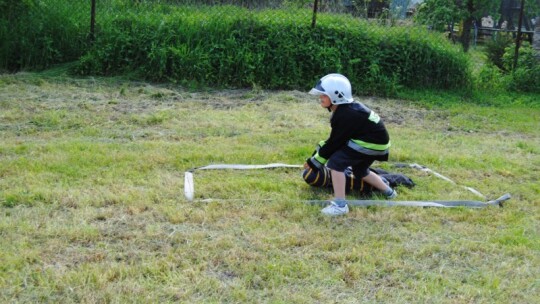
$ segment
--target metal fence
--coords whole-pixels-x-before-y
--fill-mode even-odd
[[[99,24],[100,20],[99,16],[108,10],[117,9],[121,6],[126,8],[131,7],[147,7],[160,4],[192,6],[196,7],[205,6],[220,6],[223,10],[223,15],[229,14],[229,8],[235,6],[253,10],[280,9],[300,9],[299,12],[298,20],[309,20],[312,27],[316,26],[317,18],[317,14],[323,13],[340,14],[345,14],[391,26],[398,24],[412,23],[410,17],[415,10],[420,0],[135,0],[129,1],[107,0],[76,0],[69,2],[75,10],[86,9],[89,14],[89,25],[90,37],[95,37],[95,29]]]
[[[305,24],[315,27],[321,14],[338,16],[347,16],[366,20],[370,23],[377,24],[372,30],[381,31],[381,25],[386,33],[396,29],[414,25],[413,16],[418,6],[423,0],[26,0],[21,2],[15,1],[0,2],[0,16],[5,20],[0,20],[0,28],[7,28],[2,37],[9,37],[9,28],[13,24],[26,22],[17,20],[25,8],[33,12],[24,17],[29,20],[42,14],[54,15],[69,14],[71,18],[70,22],[76,25],[71,27],[68,31],[79,30],[78,37],[87,37],[91,42],[99,35],[100,30],[109,26],[106,22],[112,18],[120,18],[125,14],[140,14],[141,19],[150,12],[157,9],[164,13],[173,6],[192,7],[216,7],[220,10],[219,14],[226,18],[232,14],[238,13],[238,8],[244,9],[243,14],[265,10],[276,10],[275,16],[272,12],[265,14],[269,18],[292,18],[294,22]],[[510,33],[515,40],[518,31],[510,28],[492,30],[486,29],[482,22],[478,21],[479,27],[471,27],[471,45],[476,45],[476,40],[480,41],[493,37],[501,32]],[[35,31],[39,36],[53,31],[58,31],[58,23],[53,27],[50,22],[62,23],[61,18],[43,18],[43,30]],[[446,34],[454,43],[458,43],[459,27],[449,27]],[[506,24],[518,24],[515,13],[511,16],[502,13],[503,18],[514,18],[512,22],[506,22]],[[524,38],[532,41],[533,31],[529,30],[523,34]],[[277,10],[294,11],[294,14],[279,14]],[[501,20],[494,20],[493,27],[504,24]],[[502,8],[504,3],[518,0],[500,0]],[[23,48],[31,45],[30,41],[27,45],[21,44]],[[191,14],[188,8],[185,14]],[[451,24],[459,25],[459,21]]]
[[[311,26],[316,26],[317,14],[323,13],[340,14],[345,14],[372,21],[380,25],[385,25],[389,27],[396,26],[411,25],[413,21],[413,15],[424,0],[74,0],[70,1],[60,0],[49,0],[43,1],[49,6],[60,6],[67,7],[72,11],[82,16],[86,15],[89,37],[94,38],[96,34],[96,27],[99,27],[101,15],[114,10],[121,13],[122,9],[128,9],[136,7],[148,7],[159,5],[222,6],[224,15],[229,14],[228,8],[232,6],[242,7],[251,10],[280,9],[304,9],[297,11],[304,16],[298,16],[299,21],[309,19]],[[507,2],[514,0],[500,0],[502,13],[500,18],[492,23],[492,30],[483,24],[483,20],[476,20],[471,37],[474,40],[492,36],[496,31],[517,32],[517,28],[519,13],[514,6],[504,12]],[[530,29],[530,20],[525,16],[523,25],[527,40],[532,40],[532,29]],[[453,25],[448,27],[449,37],[455,37],[459,31],[459,27],[453,27],[460,24],[458,19]]]
[[[0,0],[0,41],[0,69],[15,70],[23,68],[45,67],[52,64],[75,60],[96,40],[104,36],[99,34],[114,29],[122,19],[140,20],[144,22],[145,18],[160,18],[155,16],[179,15],[178,10],[188,19],[201,17],[200,12],[209,8],[212,12],[212,18],[217,20],[238,17],[250,18],[251,12],[259,18],[267,18],[269,21],[286,18],[288,23],[315,27],[322,18],[321,14],[340,16],[353,16],[382,24],[395,25],[398,19],[404,16],[402,5],[391,6],[389,2],[395,3],[414,0],[23,0]],[[399,22],[412,22],[403,18]]]

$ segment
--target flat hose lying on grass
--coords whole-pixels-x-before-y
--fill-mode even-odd
[[[192,201],[194,198],[194,187],[193,172],[196,170],[205,170],[228,169],[242,170],[257,169],[282,168],[302,168],[302,165],[293,165],[278,163],[270,163],[272,164],[260,165],[255,165],[233,164],[217,164],[200,167],[194,168],[185,172],[184,186],[184,190],[185,196],[188,201]]]
[[[447,177],[424,166],[415,163],[411,164],[406,164],[398,163],[393,165],[398,168],[400,168],[405,167],[417,169],[424,172],[435,175],[437,177],[453,184],[461,187],[467,190],[484,199],[486,199],[486,197],[481,193],[475,189],[471,187],[459,185],[454,181]]]
[[[422,207],[442,207],[447,208],[458,207],[481,208],[489,206],[496,206],[503,207],[503,203],[507,200],[511,198],[511,194],[505,194],[497,199],[486,202],[474,201],[399,201],[374,200],[349,200],[348,204],[352,206],[360,206],[364,207],[371,206],[382,206],[386,207],[397,206]],[[216,164],[194,168],[185,172],[184,187],[185,198],[189,201],[194,201],[194,187],[193,172],[196,170],[211,170],[224,169],[243,170],[258,169],[281,168],[302,168],[302,165],[294,165],[278,163],[270,163],[272,164],[260,165],[230,164]],[[408,167],[418,169],[433,174],[438,177],[457,185],[454,181],[435,172],[426,167],[416,164],[406,165],[408,164],[397,164],[396,167]],[[326,205],[330,201],[320,200],[309,200],[303,202],[314,205]],[[481,193],[469,187],[461,186],[482,197],[484,197]],[[212,201],[212,199],[206,199],[205,202]]]
[[[356,206],[363,207],[374,206],[391,207],[396,206],[419,207],[439,207],[450,208],[457,207],[480,208],[491,206],[496,206],[503,207],[504,202],[511,198],[511,195],[507,193],[497,199],[486,202],[474,201],[465,201],[467,200],[459,201],[399,201],[377,200],[348,200],[347,203],[351,206]],[[330,201],[318,200],[305,201],[309,204],[324,206],[328,204]]]

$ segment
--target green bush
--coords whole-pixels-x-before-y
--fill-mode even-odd
[[[474,77],[475,85],[476,89],[492,93],[496,92],[500,93],[505,90],[516,92],[540,93],[540,64],[535,57],[535,51],[528,42],[524,42],[519,51],[518,57],[517,68],[514,70],[515,46],[510,39],[506,43],[497,43],[497,53],[501,53],[499,48],[503,45],[506,45],[501,55],[497,55],[497,65],[494,64],[492,59],[478,71]],[[489,56],[490,50],[487,50]],[[491,51],[495,50],[492,47]],[[495,54],[495,51],[490,54]]]
[[[518,92],[523,92],[540,93],[540,67],[536,66],[538,67],[532,68],[519,68],[514,71],[511,75],[511,82],[509,82],[509,89]]]
[[[536,52],[528,42],[523,42],[522,46],[520,47],[518,55],[517,68],[512,70],[513,67],[515,55],[515,46],[506,47],[505,53],[502,58],[503,64],[506,70],[511,70],[513,71],[507,76],[511,79],[508,83],[508,89],[518,92],[523,92],[540,93],[540,64],[538,60],[535,56]]]
[[[0,39],[2,43],[0,47],[0,69],[12,71],[23,69],[36,69],[45,68],[57,63],[76,60],[83,54],[87,47],[87,36],[89,25],[89,1],[74,1],[74,3],[60,0],[52,1],[42,1],[32,0],[12,1],[0,0]]]
[[[486,64],[480,69],[475,77],[475,88],[481,90],[487,91],[491,91],[491,92],[495,91],[499,92],[501,90],[505,89],[507,85],[506,82],[506,78],[502,71],[496,66],[492,64]]]
[[[305,11],[287,10],[276,10],[255,12],[235,7],[168,7],[155,5],[151,8],[122,15],[111,16],[99,32],[94,47],[82,57],[76,70],[78,74],[116,75],[135,71],[149,80],[194,83],[210,86],[235,87],[249,87],[255,85],[265,88],[276,89],[305,88],[322,75],[332,72],[342,72],[361,88],[359,93],[386,95],[393,95],[400,86],[440,88],[469,88],[471,78],[467,58],[456,48],[448,42],[421,29],[415,28],[394,28],[387,34],[386,29],[349,17],[319,14],[316,28],[311,28],[311,14]]]
[[[407,27],[380,27],[346,15],[318,14],[316,28],[311,27],[311,11],[306,9],[268,10],[255,11],[233,6],[198,6],[172,5],[167,2],[136,2],[120,0],[103,0],[98,8],[98,22],[96,26],[96,39],[91,47],[87,42],[89,4],[78,10],[73,9],[74,2],[62,0],[47,1],[25,0],[23,5],[10,7],[10,12],[19,12],[18,16],[9,20],[10,28],[0,22],[0,34],[3,41],[1,68],[13,70],[46,68],[54,64],[78,60],[71,72],[81,75],[135,75],[151,81],[169,81],[192,85],[227,87],[257,87],[273,89],[304,89],[321,76],[331,72],[340,72],[348,76],[357,87],[356,94],[394,95],[401,87],[441,89],[470,88],[471,74],[467,57],[449,42],[422,29]]]
[[[510,34],[499,33],[494,39],[488,40],[485,45],[485,49],[487,56],[488,61],[500,69],[507,70],[503,63],[503,56],[505,53],[505,49],[509,47],[514,44],[514,40]]]

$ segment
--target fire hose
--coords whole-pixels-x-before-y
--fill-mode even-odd
[[[447,201],[443,200],[439,201],[394,201],[372,200],[347,200],[351,206],[360,206],[364,207],[371,206],[399,206],[422,207],[443,207],[447,208],[458,207],[481,208],[489,206],[497,206],[502,207],[505,201],[511,198],[511,194],[505,194],[498,198],[486,202],[465,200]],[[185,172],[184,179],[184,192],[185,196],[188,201],[194,201],[195,191],[193,172],[197,170],[218,170],[222,169],[237,170],[269,169],[272,168],[302,168],[302,165],[294,165],[279,163],[269,163],[271,164],[259,165],[233,164],[215,164],[191,169]],[[399,168],[406,167],[417,169],[442,179],[458,186],[458,184],[449,178],[426,167],[416,164],[405,164],[399,163],[394,166]],[[323,205],[328,204],[328,201],[322,200],[308,200],[304,203],[315,205]],[[459,185],[459,186],[485,199],[485,196],[473,188]],[[208,199],[206,201],[212,201]]]

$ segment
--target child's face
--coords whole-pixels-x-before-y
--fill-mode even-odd
[[[332,106],[332,104],[330,98],[326,95],[322,94],[320,95],[319,95],[321,107],[326,108],[328,108]]]

